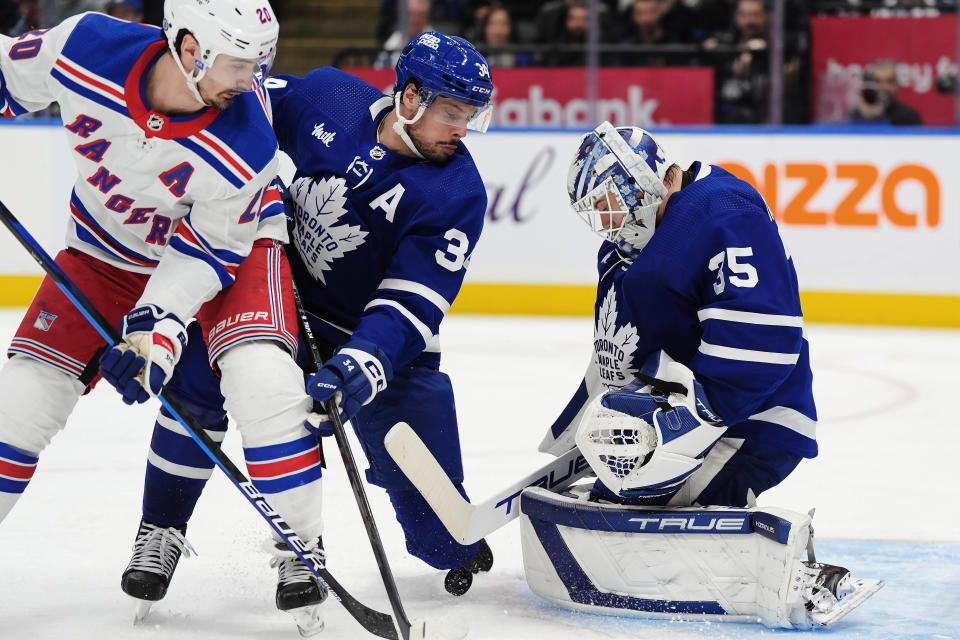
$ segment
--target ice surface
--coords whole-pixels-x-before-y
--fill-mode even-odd
[[[960,389],[960,332],[809,325],[818,409],[821,457],[803,464],[785,483],[760,497],[760,505],[778,505],[803,512],[814,505],[818,560],[844,565],[861,576],[885,578],[888,586],[832,629],[809,632],[777,632],[754,625],[643,620],[576,613],[560,609],[534,596],[524,582],[517,524],[511,524],[489,537],[495,556],[493,572],[477,577],[469,594],[455,600],[442,589],[443,574],[408,557],[384,492],[370,487],[369,495],[409,618],[448,614],[467,619],[473,639],[671,639],[787,637],[791,638],[960,640],[960,521],[956,456],[960,446],[960,425],[955,400]],[[0,638],[43,640],[92,640],[101,638],[183,640],[299,638],[291,618],[273,608],[274,572],[260,546],[268,527],[221,473],[216,470],[187,533],[199,556],[182,560],[166,599],[156,604],[144,624],[133,627],[134,603],[120,591],[119,582],[138,523],[142,475],[156,404],[127,408],[106,384],[81,401],[68,426],[41,457],[39,468],[25,495],[0,528]],[[452,314],[443,325],[444,369],[451,375],[457,396],[468,490],[478,501],[547,459],[535,451],[544,431],[578,385],[590,353],[592,329],[588,318],[483,318]],[[353,499],[331,439],[326,445],[330,464],[325,491],[326,544],[331,572],[361,601],[382,611],[390,611]],[[321,639],[329,640],[364,638],[362,630],[331,598]],[[0,342],[7,344],[22,311],[0,311]],[[239,438],[232,428],[224,449],[239,464]]]

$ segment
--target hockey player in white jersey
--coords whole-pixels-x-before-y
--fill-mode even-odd
[[[121,329],[124,342],[110,347],[48,277],[44,280],[8,350],[10,358],[0,370],[0,519],[7,514],[31,480],[41,452],[64,426],[78,399],[103,376],[120,390],[126,403],[141,402],[159,393],[169,379],[187,341],[187,321],[197,318],[190,330],[191,340],[207,340],[227,405],[239,425],[248,459],[260,462],[281,447],[299,447],[303,482],[270,498],[304,539],[320,536],[319,473],[309,471],[319,452],[302,424],[312,405],[292,357],[297,333],[288,266],[280,243],[287,239],[284,217],[267,187],[275,176],[277,145],[270,121],[269,98],[261,85],[276,52],[278,25],[268,2],[248,0],[166,0],[163,30],[91,13],[76,16],[51,29],[0,40],[0,113],[11,118],[58,101],[78,178],[70,198],[67,247],[55,261],[107,319]],[[167,567],[183,550],[183,530],[144,519],[136,535],[137,558]],[[165,413],[162,424],[183,436],[185,432]]]
[[[785,479],[803,458],[817,455],[812,380],[795,270],[769,210],[756,190],[719,167],[696,161],[683,171],[645,130],[604,123],[583,138],[568,174],[567,189],[574,211],[605,240],[600,249],[594,353],[581,387],[545,437],[540,449],[559,455],[576,445],[598,477],[595,483],[560,495],[529,488],[521,499],[525,563],[530,586],[542,596],[577,607],[665,615],[704,614],[729,619],[758,619],[771,626],[796,627],[833,623],[881,587],[882,581],[854,579],[845,568],[816,563],[812,550],[810,516],[781,509],[756,509],[755,497]]]

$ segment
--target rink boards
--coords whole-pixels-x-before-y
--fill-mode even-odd
[[[663,129],[657,136],[671,159],[684,167],[696,159],[720,165],[754,184],[769,204],[797,266],[806,318],[813,321],[960,327],[960,187],[952,174],[959,133],[921,129],[905,130],[778,128],[738,128],[734,129]],[[595,256],[599,241],[568,208],[565,190],[567,167],[582,133],[565,130],[527,130],[470,135],[467,142],[488,188],[488,208],[484,234],[472,255],[467,282],[453,309],[458,312],[581,315],[592,314]],[[0,177],[0,198],[51,252],[61,247],[68,218],[65,205],[76,173],[60,126],[16,123],[0,126],[0,147],[19,151]],[[4,233],[0,238],[0,305],[26,305],[37,285],[39,270],[25,253]]]

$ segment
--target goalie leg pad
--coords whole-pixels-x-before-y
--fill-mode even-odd
[[[524,490],[521,499],[521,524],[524,565],[528,584],[536,594],[566,606],[597,612],[650,617],[702,617],[730,621],[759,621],[770,627],[802,628],[825,623],[812,617],[806,606],[819,571],[802,560],[810,533],[810,516],[778,508],[742,509],[725,507],[664,509],[594,503],[582,499],[587,489],[557,496],[537,487]]]

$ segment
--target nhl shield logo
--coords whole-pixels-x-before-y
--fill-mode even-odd
[[[33,327],[43,331],[49,331],[54,321],[56,320],[57,316],[46,311],[41,311],[38,316],[33,325]]]
[[[372,160],[380,160],[384,158],[386,154],[386,150],[378,145],[370,149],[369,154]]]
[[[153,131],[157,132],[161,131],[164,126],[165,122],[164,118],[159,115],[155,113],[151,113],[148,118],[147,123],[147,127]]]

